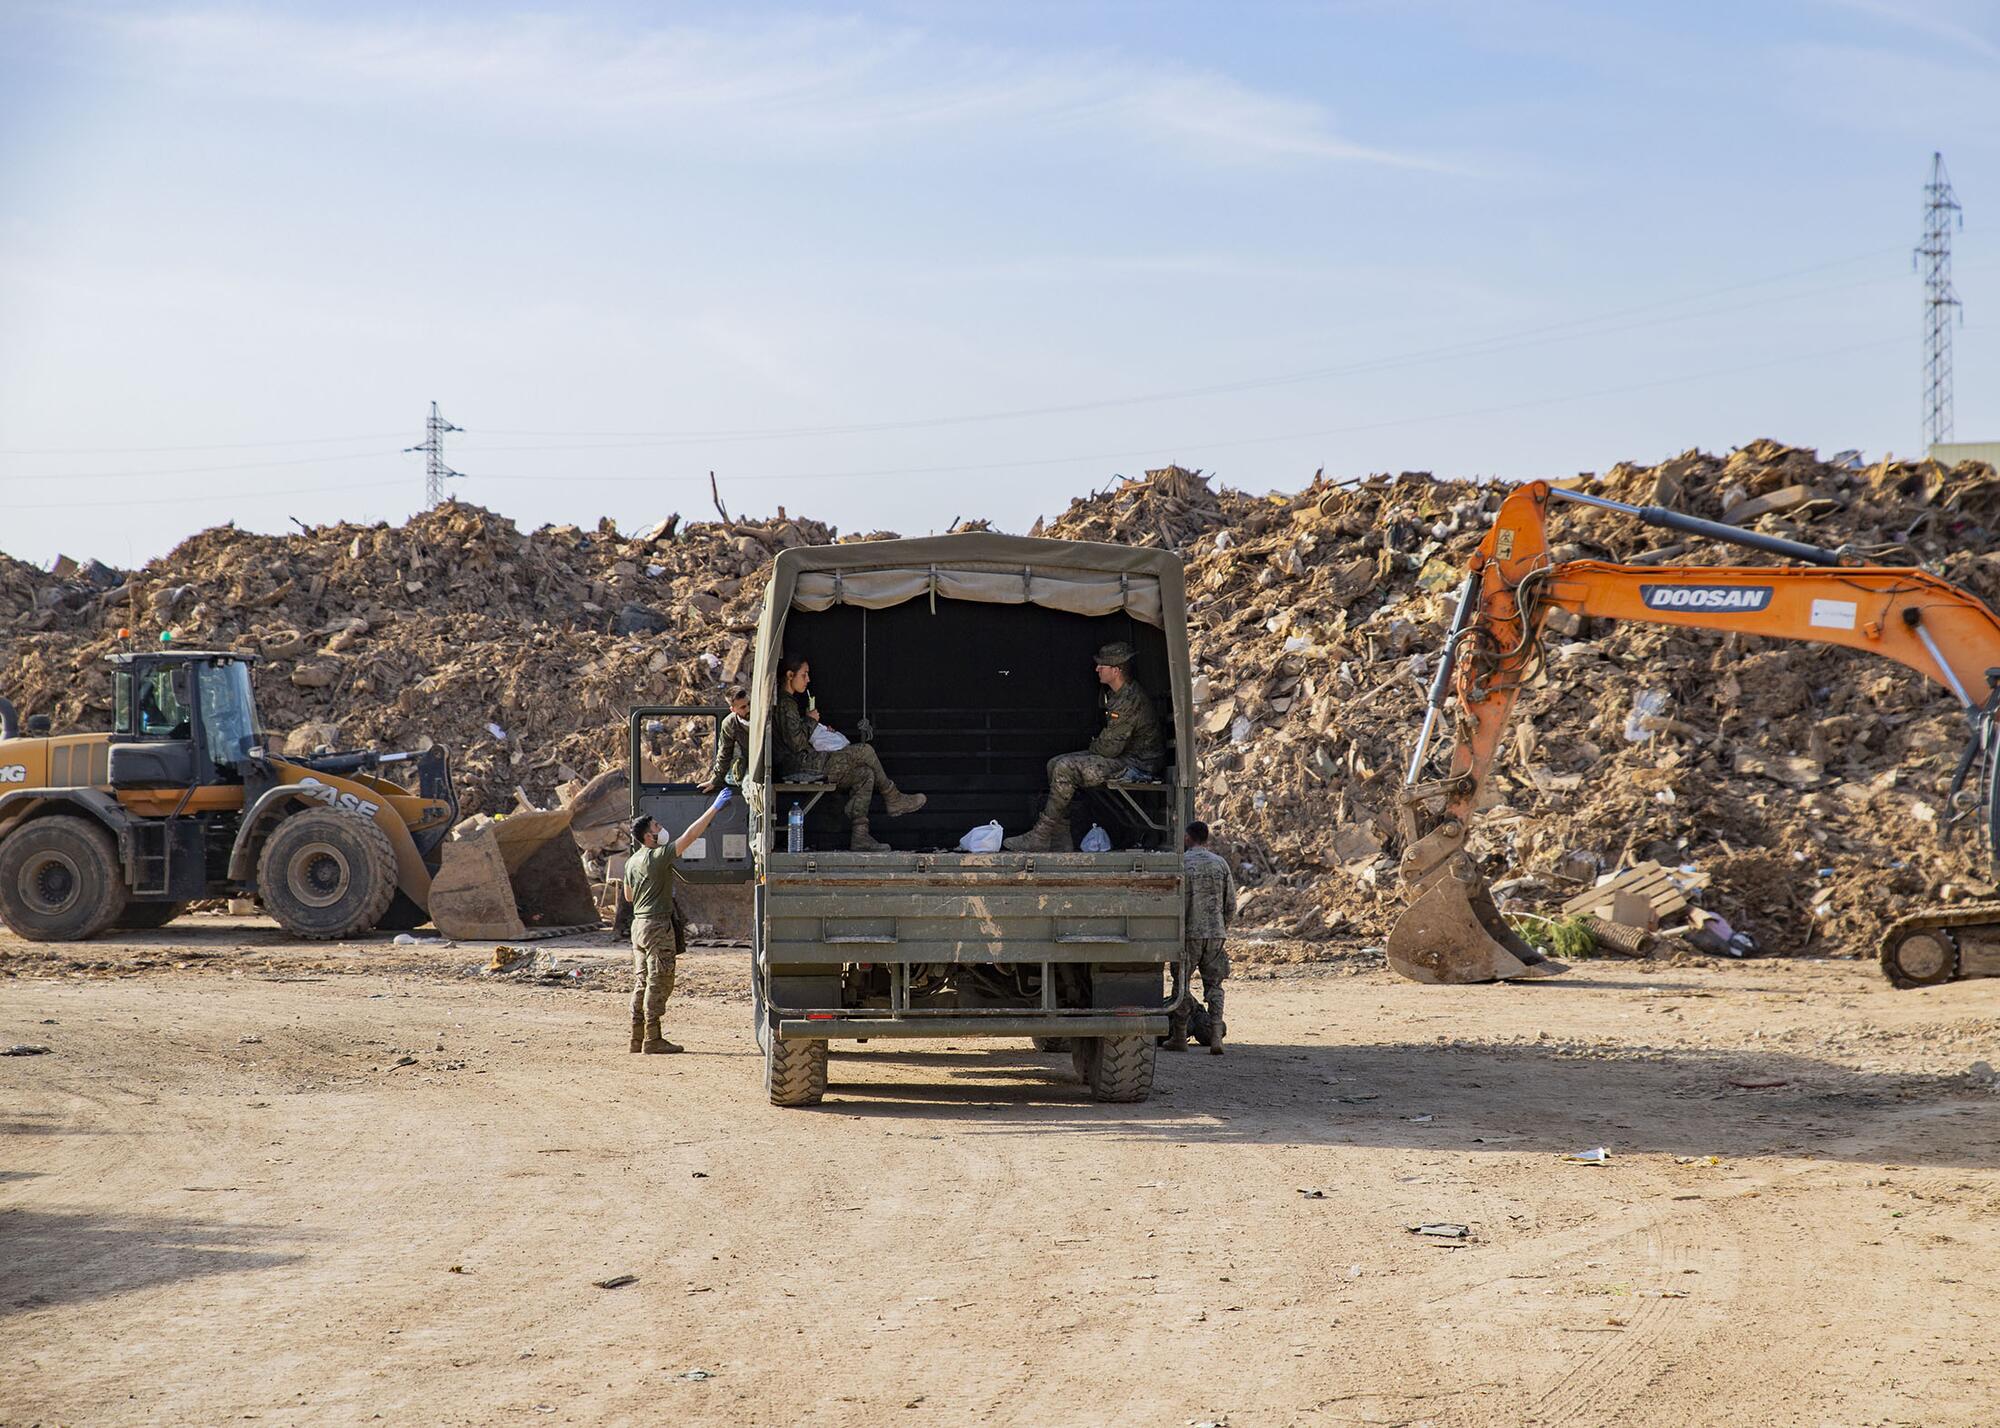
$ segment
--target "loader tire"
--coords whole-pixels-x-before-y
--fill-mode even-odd
[[[0,841],[0,920],[22,938],[34,941],[69,941],[87,939],[113,925],[127,909],[128,892],[112,838],[100,825],[86,818],[66,814],[31,819]]]
[[[772,1031],[767,1034],[765,1057],[765,1081],[770,1103],[775,1106],[794,1107],[819,1104],[827,1088],[828,1044],[825,1040],[782,1040]]]
[[[257,887],[266,910],[292,935],[313,940],[332,940],[358,935],[376,927],[394,899],[397,889],[394,854],[386,834],[366,818],[329,809],[311,809],[286,817],[267,838],[258,861]]]
[[[1157,1044],[1151,1036],[1115,1036],[1080,1039],[1072,1055],[1080,1078],[1089,1088],[1094,1101],[1106,1103],[1137,1103],[1149,1099],[1155,1069]]]
[[[189,905],[185,902],[130,902],[114,926],[121,930],[152,930],[166,926],[184,913]]]

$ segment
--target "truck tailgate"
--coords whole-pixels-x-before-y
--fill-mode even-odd
[[[766,958],[770,963],[885,962],[964,963],[1165,963],[1179,957],[1182,940],[1182,861],[1176,853],[1135,852],[1106,854],[930,854],[776,853],[769,855],[764,893]]]

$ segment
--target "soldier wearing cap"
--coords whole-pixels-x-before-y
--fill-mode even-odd
[[[1008,850],[1033,852],[1068,851],[1074,849],[1068,820],[1070,804],[1079,788],[1099,787],[1115,779],[1153,780],[1165,767],[1165,738],[1152,699],[1130,672],[1137,654],[1131,645],[1122,641],[1104,645],[1094,656],[1097,678],[1103,686],[1104,727],[1086,751],[1059,755],[1047,764],[1049,796],[1037,822],[1028,832],[1005,839]]]

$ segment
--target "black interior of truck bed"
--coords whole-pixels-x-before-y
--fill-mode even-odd
[[[1164,632],[1126,616],[1091,617],[1040,607],[921,599],[874,611],[844,604],[818,612],[793,610],[787,621],[786,652],[811,659],[813,688],[824,723],[853,737],[864,713],[873,721],[877,749],[888,773],[904,790],[928,795],[928,806],[915,814],[891,820],[875,802],[871,825],[874,836],[900,851],[952,849],[969,829],[997,818],[1011,834],[1031,825],[1046,793],[1046,762],[1056,754],[1084,750],[1102,724],[1093,655],[1103,644],[1122,639],[1138,650],[1137,677],[1152,696],[1171,740],[1173,713]],[[1073,833],[1080,839],[1094,821],[1103,825],[1117,848],[1164,847],[1164,840],[1107,791],[1090,790],[1072,808]],[[837,793],[819,799],[808,820],[809,848],[845,848],[847,832]],[[1167,794],[1141,792],[1135,797],[1156,821],[1172,822]],[[781,827],[795,795],[780,794],[773,812]]]

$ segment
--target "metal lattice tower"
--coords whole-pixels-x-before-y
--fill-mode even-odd
[[[430,407],[426,441],[419,445],[404,449],[406,453],[421,452],[427,455],[425,509],[434,507],[446,500],[445,481],[452,478],[461,478],[463,474],[451,469],[444,461],[443,438],[446,433],[464,430],[441,418],[438,405],[434,400]]]
[[[1940,154],[1934,151],[1930,179],[1926,186],[1924,238],[1913,254],[1913,261],[1925,279],[1925,389],[1924,406],[1925,448],[1950,439],[1953,432],[1952,316],[1957,309],[1962,322],[1962,308],[1952,284],[1950,235],[1954,222],[1962,229],[1962,214]]]

